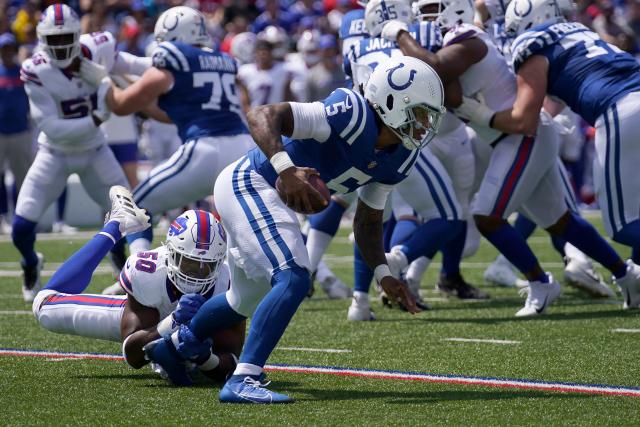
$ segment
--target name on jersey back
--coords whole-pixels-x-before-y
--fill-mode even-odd
[[[226,57],[220,56],[215,56],[199,55],[198,57],[201,70],[205,70],[220,71],[234,73],[236,72],[236,66],[235,62],[231,59]]]

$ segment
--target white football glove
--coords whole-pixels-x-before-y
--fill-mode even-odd
[[[98,86],[97,95],[97,108],[92,111],[92,115],[96,117],[100,122],[104,122],[108,120],[111,114],[106,102],[106,97],[107,91],[111,88],[112,82],[109,77],[104,77]]]
[[[474,98],[463,96],[462,104],[453,111],[460,118],[468,122],[472,122],[481,126],[490,127],[491,120],[496,113],[486,105],[481,94],[477,94]]]
[[[88,83],[96,87],[100,85],[103,79],[108,76],[108,72],[105,67],[86,58],[83,58],[81,61],[79,76]]]
[[[391,41],[396,42],[398,36],[401,31],[408,31],[408,26],[406,23],[399,20],[390,20],[384,25],[381,33],[381,37]]]
[[[575,121],[567,115],[561,113],[553,117],[553,121],[554,127],[560,135],[571,135],[575,131],[576,127]]]

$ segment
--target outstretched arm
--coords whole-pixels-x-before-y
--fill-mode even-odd
[[[125,89],[121,89],[113,85],[106,95],[106,99],[107,105],[112,112],[121,116],[132,114],[143,110],[156,101],[159,96],[170,90],[174,83],[174,79],[172,75],[169,71],[151,67],[135,82]]]

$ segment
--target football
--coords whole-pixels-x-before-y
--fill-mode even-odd
[[[326,208],[330,199],[330,193],[328,188],[324,182],[319,175],[309,175],[308,180],[309,184],[315,188],[327,202],[327,204],[319,203],[315,203],[315,199],[311,199],[312,211],[311,213],[316,213],[320,212]],[[280,176],[276,181],[276,188],[282,200],[286,202],[286,201],[282,194]],[[293,207],[288,204],[286,205],[295,210]],[[298,212],[301,213],[310,213],[308,212]]]

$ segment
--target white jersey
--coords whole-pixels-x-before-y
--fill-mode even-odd
[[[255,63],[247,64],[241,66],[238,71],[238,78],[248,90],[251,106],[255,106],[283,102],[285,98],[285,93],[286,85],[290,79],[290,73],[284,63],[276,61],[270,70],[262,70],[258,69]]]
[[[32,116],[41,132],[38,138],[38,143],[66,152],[81,152],[96,148],[105,142],[103,133],[95,125],[90,114],[97,104],[96,88],[83,80],[79,76],[68,73],[53,65],[45,51],[39,51],[22,64],[21,77],[25,84],[25,89],[29,97]],[[137,58],[129,54],[117,52],[115,38],[108,32],[97,32],[80,36],[81,50],[83,56],[106,67],[110,72],[140,74],[150,65],[150,58]]]
[[[122,144],[137,143],[138,139],[138,132],[136,123],[133,115],[125,116],[120,116],[112,114],[109,119],[100,126],[101,130],[104,132],[106,139],[109,145],[117,145]]]
[[[483,97],[488,107],[495,111],[501,111],[513,106],[517,91],[515,75],[502,55],[497,49],[487,34],[475,26],[467,24],[461,24],[448,31],[445,35],[443,41],[444,47],[471,38],[477,38],[485,43],[488,49],[484,58],[467,69],[459,78],[462,89],[463,95],[467,97]],[[501,132],[491,128],[480,126],[470,123],[480,139],[487,143],[492,143],[500,136]]]
[[[119,277],[119,281],[124,290],[142,305],[158,310],[160,318],[164,318],[175,309],[181,295],[167,276],[167,262],[168,254],[165,246],[161,246],[152,251],[142,252],[130,255]],[[220,269],[214,288],[205,296],[208,297],[226,292],[230,286],[230,278],[227,266],[223,265]]]

